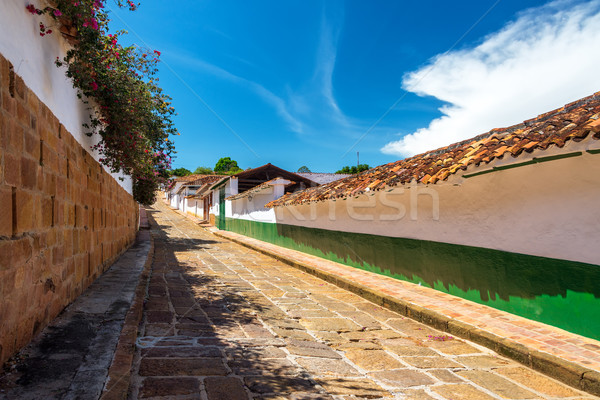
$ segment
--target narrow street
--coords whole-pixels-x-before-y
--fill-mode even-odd
[[[483,347],[460,340],[375,305],[362,298],[267,256],[215,236],[159,201],[149,213],[157,224],[152,226],[155,237],[155,251],[141,331],[138,338],[130,389],[130,398],[167,398],[223,400],[252,399],[340,399],[365,398],[414,399],[591,399],[596,397],[575,390],[502,357]]]

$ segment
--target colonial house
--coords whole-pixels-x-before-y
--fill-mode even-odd
[[[208,212],[210,201],[210,196],[205,196],[203,195],[212,184],[222,179],[223,175],[201,175],[199,178],[185,184],[179,189],[181,197],[181,202],[179,208],[183,212],[208,221]]]
[[[186,176],[178,177],[173,179],[171,184],[164,193],[165,195],[165,199],[170,206],[178,209],[182,202],[180,192],[182,187],[188,183],[198,179],[201,175],[188,175]]]
[[[250,218],[263,218],[272,219],[271,211],[264,209],[264,204],[277,199],[287,193],[291,193],[311,187],[317,186],[317,183],[298,174],[284,170],[269,163],[256,168],[243,171],[234,175],[225,177],[213,184],[206,195],[212,195],[212,204],[209,211],[216,219],[215,224],[223,230],[228,220],[230,224],[236,223],[239,219]]]
[[[374,168],[357,175],[300,191],[288,190],[296,179],[287,176],[259,187],[245,197],[254,201],[268,187],[276,194],[285,193],[259,210],[246,204],[238,208],[233,203],[241,200],[233,184],[224,187],[224,197],[233,201],[220,228],[339,262],[423,285],[600,340],[600,207],[600,92],[513,126],[492,130],[468,140]]]

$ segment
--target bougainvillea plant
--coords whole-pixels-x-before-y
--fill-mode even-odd
[[[31,3],[25,8],[33,15],[46,15],[52,18],[54,26],[48,26],[39,21],[40,36],[44,36],[58,30],[72,45],[63,59],[57,58],[55,65],[66,68],[66,75],[71,79],[79,97],[90,106],[90,123],[84,125],[88,135],[99,134],[101,139],[93,148],[99,152],[101,162],[113,172],[121,172],[132,177],[134,198],[145,206],[154,202],[156,190],[167,181],[174,147],[169,135],[178,134],[171,120],[175,112],[168,98],[157,84],[158,79],[156,75],[160,52],[141,49],[134,46],[122,46],[118,40],[127,32],[108,33],[109,17],[103,0],[52,0],[50,6],[39,9]],[[131,1],[115,0],[118,6],[134,10],[139,6]]]

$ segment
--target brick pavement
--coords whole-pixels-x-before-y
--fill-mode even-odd
[[[363,398],[416,399],[591,399],[596,397],[578,391],[502,357],[483,347],[451,336],[386,309],[309,274],[239,245],[216,237],[159,202],[150,213],[160,229],[153,225],[155,237],[155,254],[130,386],[131,398],[228,399],[340,399]]]

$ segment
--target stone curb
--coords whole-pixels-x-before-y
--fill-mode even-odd
[[[578,364],[547,353],[541,352],[510,339],[488,332],[469,324],[454,319],[432,310],[427,309],[415,304],[379,292],[357,282],[334,275],[307,264],[235,238],[229,237],[211,229],[211,233],[219,237],[236,243],[276,259],[286,264],[306,272],[346,290],[350,291],[376,304],[437,329],[468,340],[488,348],[506,357],[516,361],[575,388],[600,397],[600,373]]]
[[[129,310],[126,315],[123,326],[112,362],[109,370],[107,379],[100,400],[122,400],[127,399],[128,394],[136,342],[140,323],[142,321],[144,301],[150,276],[150,271],[154,257],[154,239],[148,230],[140,230],[138,233],[140,240],[150,240],[150,246],[144,268],[140,275],[132,303]],[[151,225],[150,221],[147,222]]]

